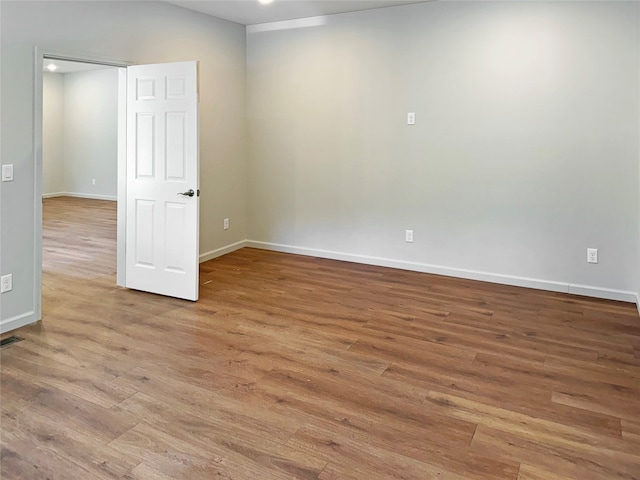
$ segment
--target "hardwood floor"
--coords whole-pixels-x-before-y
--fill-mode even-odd
[[[201,301],[193,303],[115,288],[115,203],[60,198],[45,200],[43,322],[18,331],[26,340],[1,349],[2,479],[282,479],[595,480],[640,479],[640,320],[634,305],[251,249],[244,249],[201,265]]]

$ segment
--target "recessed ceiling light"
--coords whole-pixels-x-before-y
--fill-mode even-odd
[[[47,67],[48,70],[52,72],[56,70],[57,68],[57,66],[56,65],[51,63]]]
[[[266,5],[269,4],[273,2],[273,0],[258,0],[260,4]]]

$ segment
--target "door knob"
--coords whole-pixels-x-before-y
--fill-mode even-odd
[[[189,189],[189,190],[185,192],[179,193],[177,194],[180,195],[185,196],[192,197],[196,194],[195,193],[193,189]]]

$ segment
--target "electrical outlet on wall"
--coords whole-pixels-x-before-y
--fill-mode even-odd
[[[223,221],[223,228],[224,230],[228,230],[229,228],[229,218],[225,218]]]
[[[92,179],[92,185],[95,186],[96,184],[96,179]]]
[[[0,278],[1,289],[0,287],[1,294],[2,293],[8,292],[12,290],[12,274],[8,274],[3,276]]]
[[[588,248],[587,251],[587,262],[590,263],[597,264],[598,262],[598,249],[592,248]]]
[[[406,230],[405,233],[405,241],[408,243],[413,243],[414,239],[413,234],[413,230]]]

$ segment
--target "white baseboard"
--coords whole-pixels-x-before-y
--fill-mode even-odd
[[[19,328],[27,325],[35,323],[39,320],[36,315],[35,311],[30,311],[14,317],[4,320],[0,322],[0,333],[2,334]]]
[[[400,269],[494,283],[557,292],[588,296],[605,299],[636,303],[639,297],[634,292],[582,285],[578,285],[562,282],[507,275],[413,262],[332,251],[256,241],[247,240],[246,246],[261,249],[352,262]]]
[[[208,252],[207,252],[200,255],[199,258],[200,263],[202,263],[210,260],[224,255],[232,252],[247,246],[247,240],[243,240]]]
[[[635,292],[619,290],[575,284],[569,284],[569,292],[567,293],[578,295],[601,298],[610,300],[614,300],[633,303],[636,303],[637,299],[637,295]]]
[[[81,198],[93,199],[100,200],[117,201],[117,196],[103,195],[85,193],[65,192],[58,192],[56,193],[50,193],[41,195],[44,198],[50,198],[66,196],[70,197]]]

